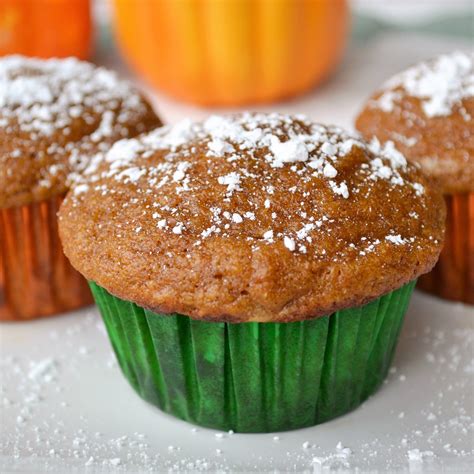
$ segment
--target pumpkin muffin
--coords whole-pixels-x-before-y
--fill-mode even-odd
[[[473,124],[474,110],[474,54],[455,52],[419,64],[393,77],[372,96],[357,119],[356,126],[369,140],[373,135],[383,142],[393,141],[408,159],[419,164],[425,173],[432,178],[444,194],[447,206],[447,227],[445,245],[435,269],[420,279],[418,287],[445,298],[474,304],[474,128]]]
[[[44,60],[15,56],[0,58],[0,320],[15,320],[30,319],[76,308],[92,301],[86,282],[72,268],[62,252],[57,229],[56,215],[62,200],[71,183],[94,155],[104,152],[117,140],[150,130],[160,123],[149,105],[139,93],[112,72],[72,58],[63,60]]]
[[[335,127],[316,124],[301,116],[249,113],[233,116],[215,116],[198,123],[185,121],[118,143],[86,170],[81,182],[70,191],[61,207],[59,221],[60,233],[66,255],[90,283],[124,374],[142,397],[175,416],[209,427],[244,432],[274,431],[310,426],[349,411],[373,393],[385,377],[415,279],[434,265],[442,247],[444,214],[443,197],[428,186],[427,179],[390,144],[368,143]]]

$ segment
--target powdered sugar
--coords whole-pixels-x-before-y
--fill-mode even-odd
[[[340,201],[355,199],[362,189],[367,193],[383,180],[391,187],[404,187],[416,197],[423,197],[424,189],[421,184],[406,179],[408,162],[390,141],[382,145],[376,139],[368,144],[355,134],[350,134],[338,128],[316,124],[305,118],[276,114],[255,114],[245,113],[237,116],[212,116],[203,122],[194,123],[187,120],[172,126],[163,127],[139,138],[117,142],[105,156],[103,166],[94,161],[86,172],[85,182],[75,189],[76,196],[86,193],[101,179],[116,181],[135,186],[139,194],[143,193],[150,197],[164,193],[167,197],[189,193],[198,202],[196,193],[201,193],[203,189],[214,189],[211,206],[207,201],[202,213],[209,213],[207,226],[203,226],[206,216],[198,214],[200,228],[196,227],[184,205],[164,206],[158,202],[153,203],[153,219],[157,221],[159,229],[181,236],[196,232],[200,238],[193,244],[198,247],[205,238],[239,236],[254,244],[281,245],[288,251],[305,254],[312,249],[314,233],[329,232],[329,228],[320,230],[326,216],[314,212],[315,206],[308,207],[310,201],[315,200],[318,189],[328,190]],[[361,257],[374,252],[383,239],[370,239],[359,242]],[[288,199],[287,195],[294,195],[294,209],[283,209],[282,199]],[[101,193],[115,192],[113,185],[100,185]],[[282,176],[290,175],[291,186],[282,186]],[[353,153],[360,154],[356,165],[351,164]],[[291,229],[281,227],[285,221],[291,221]],[[345,180],[339,170],[346,168],[352,170],[345,173]],[[384,239],[385,243],[396,244],[391,239]]]
[[[235,191],[240,191],[241,189],[239,185],[241,181],[241,176],[236,172],[232,172],[227,175],[223,176],[219,176],[217,179],[219,184],[226,185],[227,187],[227,191],[230,195]]]
[[[87,119],[90,109],[96,113],[103,114],[99,126],[91,136],[91,140],[96,142],[111,134],[115,121],[122,122],[127,121],[127,111],[140,106],[140,98],[128,82],[120,80],[115,73],[72,58],[43,60],[18,56],[7,56],[0,60],[0,106],[2,110],[1,116],[6,122],[2,128],[18,125],[23,131],[49,135],[57,131],[67,132],[68,128],[80,115]],[[122,109],[117,115],[110,109],[116,107],[120,102]]]
[[[385,238],[386,240],[395,244],[396,245],[402,245],[405,243],[405,239],[400,235],[399,234],[397,235],[387,235]]]
[[[27,202],[45,198],[45,190],[62,193],[87,165],[98,164],[97,155],[107,150],[112,142],[137,134],[150,128],[153,123],[152,112],[137,90],[129,82],[119,79],[116,73],[73,58],[44,60],[19,56],[7,56],[0,59],[0,126],[5,144],[2,151],[1,166],[5,171],[2,181],[6,178],[6,189],[14,189]],[[17,170],[23,166],[28,166],[35,181],[28,186],[22,182],[15,182],[17,176],[25,176]],[[13,199],[13,205],[19,205],[14,196],[6,195],[6,203]],[[126,160],[127,146],[120,150],[121,159]],[[75,191],[80,194],[86,187],[80,187]],[[31,159],[39,161],[34,166],[29,163]],[[137,175],[131,174],[128,179],[134,179]]]
[[[177,182],[183,180],[185,177],[185,172],[190,166],[190,164],[186,162],[180,162],[177,167],[175,172],[173,174],[173,181]]]
[[[284,245],[288,250],[293,251],[294,251],[296,247],[295,242],[293,239],[287,236],[284,236]]]
[[[459,107],[462,100],[474,96],[474,54],[457,51],[450,54],[442,55],[430,61],[423,62],[391,78],[384,86],[385,90],[376,101],[372,101],[372,105],[381,109],[386,112],[392,112],[399,101],[406,95],[420,99],[424,114],[428,117],[446,116],[451,114],[455,106]]]
[[[349,197],[349,191],[346,183],[344,182],[339,183],[339,184],[333,181],[329,181],[329,184],[331,188],[336,195],[339,195],[346,199],[350,198]]]
[[[51,358],[46,358],[39,361],[32,361],[30,364],[30,369],[28,373],[28,378],[34,381],[51,382],[56,377],[57,371],[56,364],[57,364],[55,360]]]
[[[270,155],[271,166],[278,168],[283,166],[286,163],[307,162],[309,154],[307,145],[302,137],[295,137],[282,142],[278,137],[272,135],[270,138],[270,145],[269,147],[273,155]]]
[[[434,453],[431,451],[421,451],[417,448],[409,450],[408,449],[407,456],[409,460],[410,461],[419,462],[423,462],[424,459],[428,457],[433,457]]]
[[[328,163],[326,163],[324,167],[323,172],[324,176],[328,178],[335,178],[337,175],[337,171],[332,164]]]

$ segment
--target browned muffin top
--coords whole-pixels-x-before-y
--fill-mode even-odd
[[[393,77],[370,99],[356,121],[356,127],[368,138],[375,136],[383,142],[391,140],[406,157],[421,164],[425,172],[436,179],[443,192],[448,194],[462,192],[474,191],[474,53],[455,52],[417,65]]]
[[[119,79],[115,73],[72,58],[61,60],[44,60],[15,56],[0,58],[0,208],[21,205],[41,200],[64,193],[73,174],[80,171],[92,155],[105,149],[118,139],[135,136],[141,132],[150,130],[160,124],[148,103],[142,97],[128,82]]]
[[[320,316],[341,308],[362,304],[405,283],[430,270],[437,259],[443,239],[444,206],[442,197],[427,186],[427,179],[389,143],[382,147],[375,140],[370,145],[338,128],[319,125],[304,118],[273,114],[244,114],[230,117],[213,116],[201,123],[185,121],[130,140],[118,141],[102,160],[97,160],[86,171],[83,181],[68,194],[60,213],[60,230],[65,252],[75,267],[87,277],[116,295],[158,312],[176,312],[203,319],[237,321],[287,321]]]

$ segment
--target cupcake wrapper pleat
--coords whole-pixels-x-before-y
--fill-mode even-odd
[[[176,417],[207,427],[238,432],[267,432],[294,429],[314,425],[348,412],[357,406],[378,388],[386,376],[413,287],[413,282],[360,308],[342,310],[325,317],[292,323],[246,323],[234,324],[199,321],[180,315],[159,315],[117,298],[95,284],[90,283],[123,373],[141,397]]]
[[[46,201],[22,206],[0,209],[0,320],[24,320],[53,314],[74,309],[93,302],[87,283],[79,273],[74,270],[63,253],[58,233],[57,214],[63,197],[55,197]]]
[[[446,196],[447,212],[445,243],[438,262],[432,271],[419,279],[419,288],[447,299],[474,304],[474,193]]]

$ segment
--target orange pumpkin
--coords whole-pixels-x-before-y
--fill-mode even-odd
[[[117,37],[125,55],[134,67],[156,87],[178,98],[204,105],[236,105],[248,103],[267,102],[292,96],[307,90],[326,77],[339,62],[347,34],[349,13],[346,0],[115,0],[116,25]]]
[[[59,57],[74,56],[84,59],[88,57],[91,44],[91,21],[89,0],[0,0],[0,55],[13,54],[19,54],[42,57]]]

